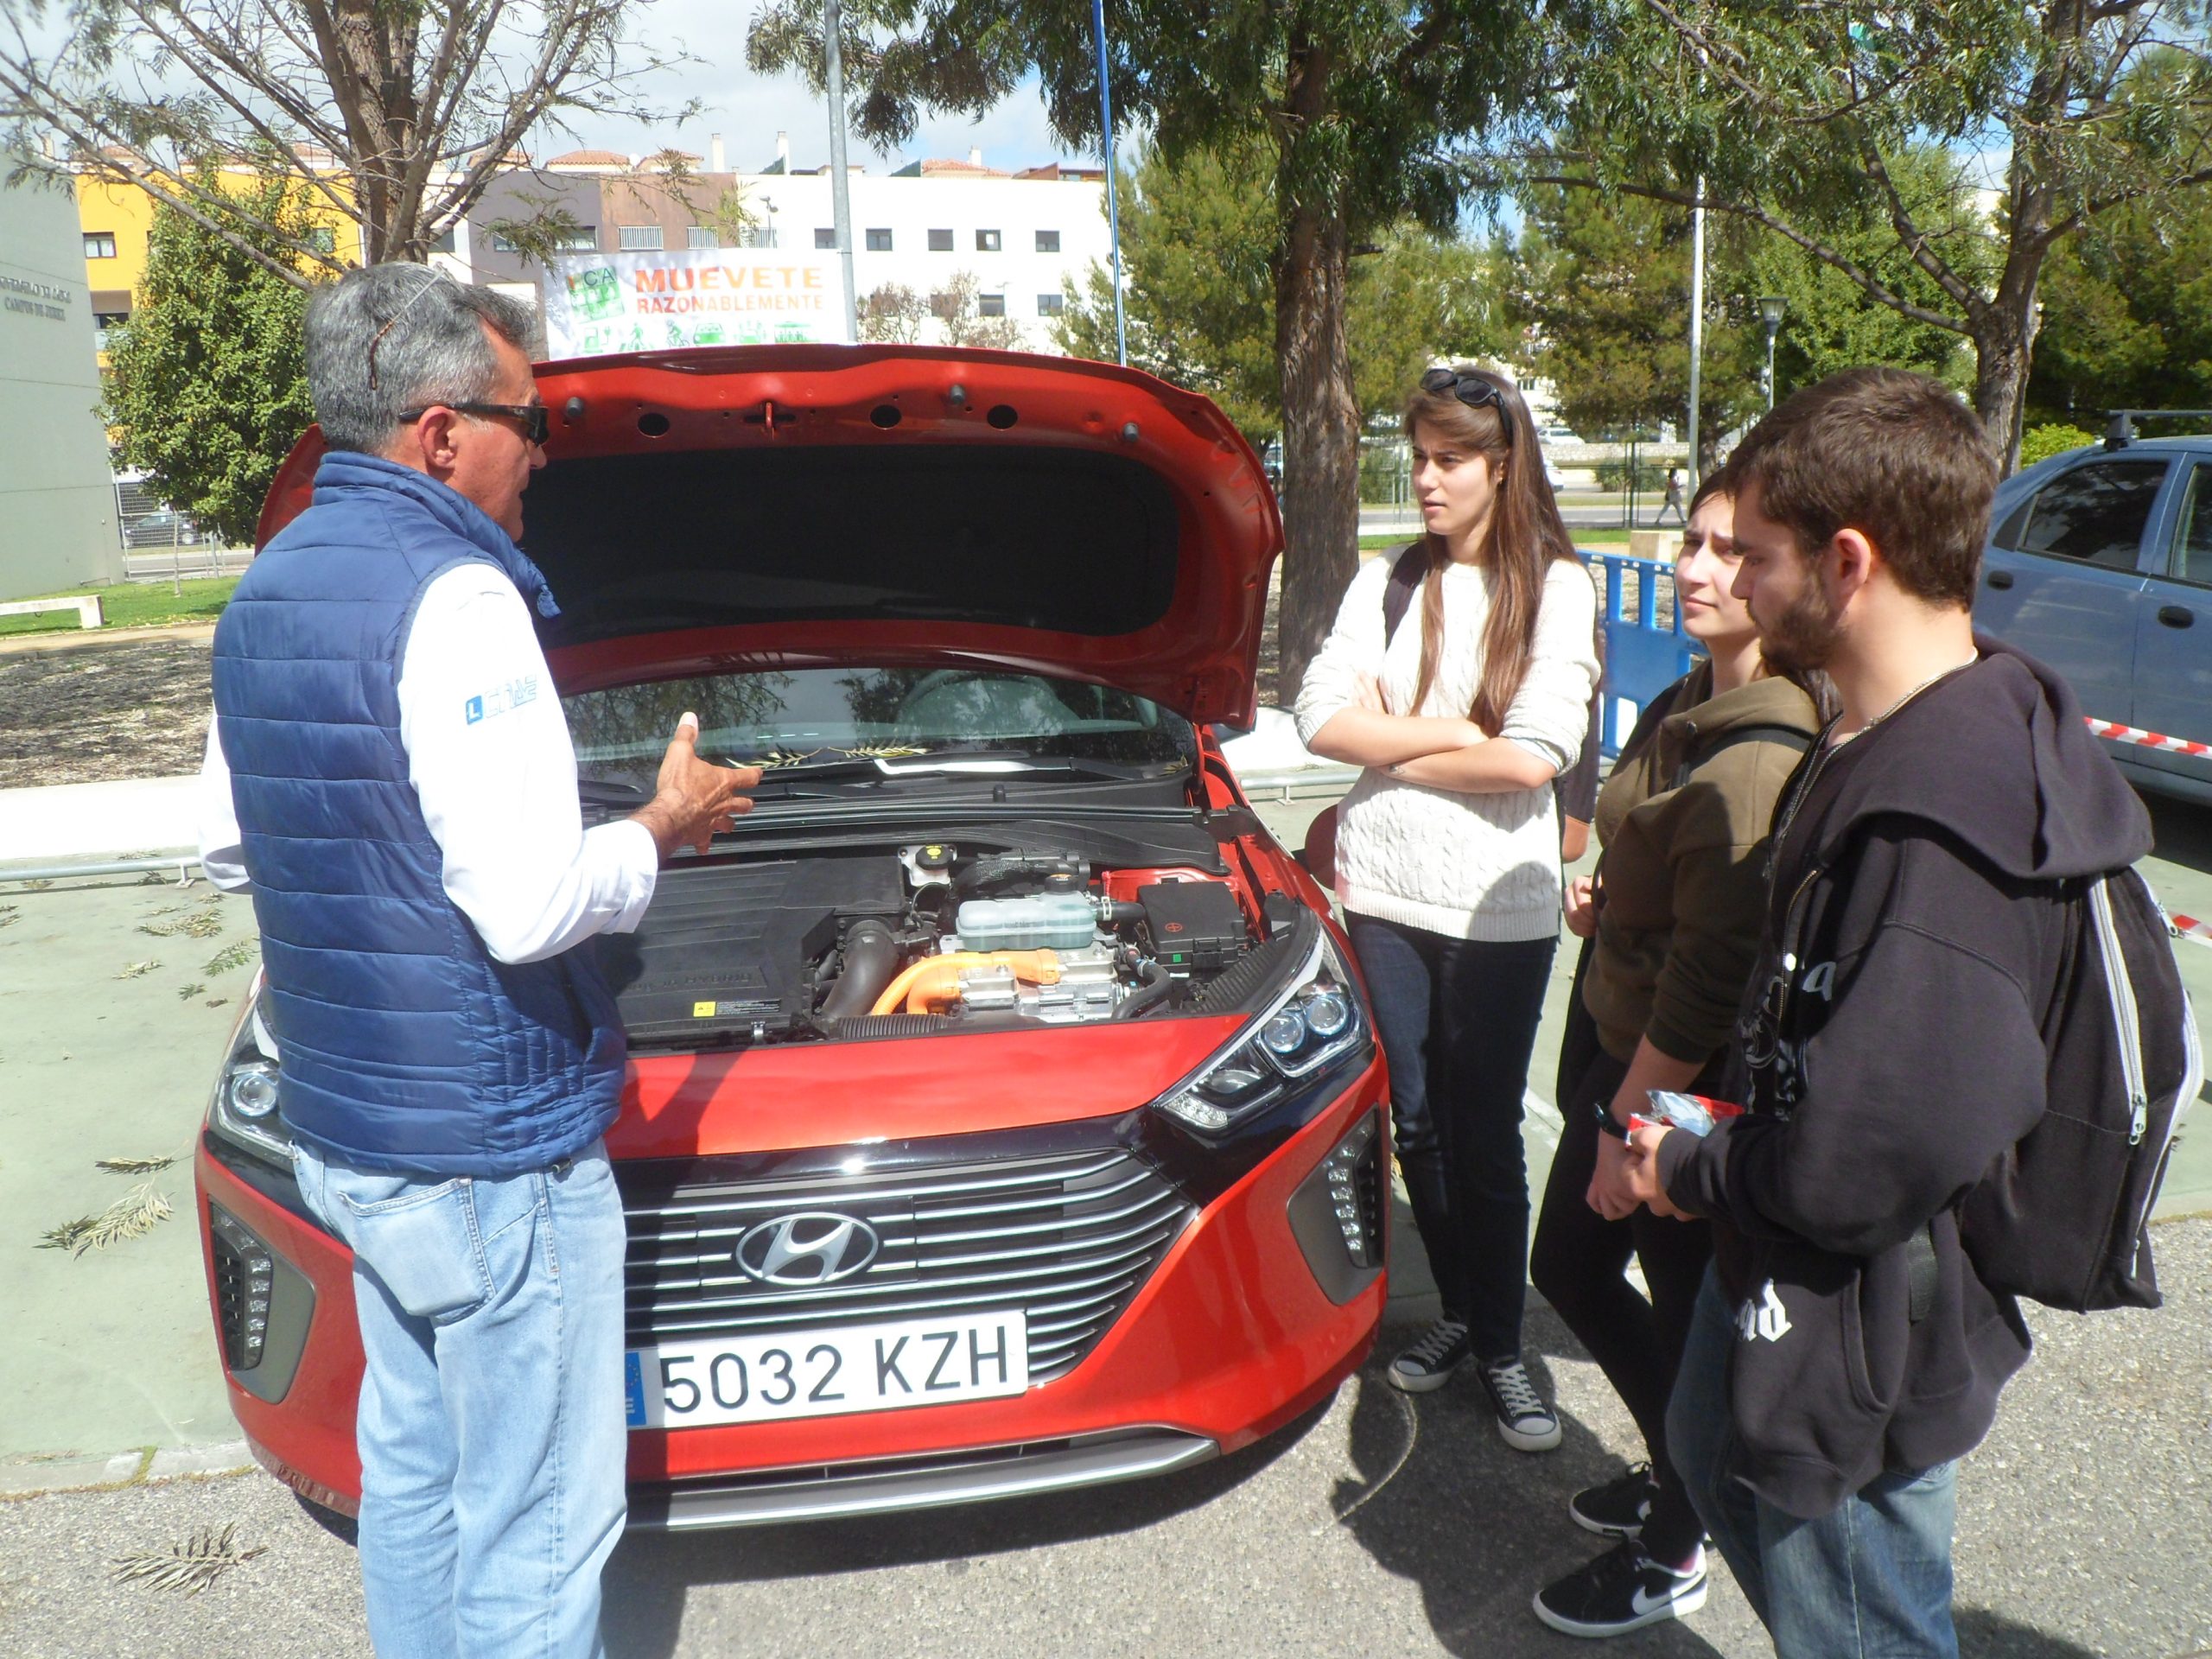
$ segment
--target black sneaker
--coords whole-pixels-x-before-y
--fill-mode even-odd
[[[1576,1524],[1596,1535],[1614,1538],[1637,1538],[1650,1514],[1658,1490],[1649,1463],[1635,1465],[1614,1480],[1579,1491],[1569,1501],[1570,1516]]]
[[[1433,1325],[1419,1341],[1393,1360],[1387,1373],[1389,1382],[1403,1392],[1418,1393],[1440,1389],[1470,1352],[1468,1328],[1463,1322],[1442,1319]]]
[[[1707,1592],[1707,1573],[1702,1548],[1681,1571],[1651,1561],[1636,1540],[1627,1539],[1579,1570],[1547,1586],[1534,1598],[1533,1608],[1540,1621],[1556,1630],[1576,1637],[1601,1637],[1622,1634],[1666,1619],[1681,1618],[1704,1605]]]
[[[1482,1363],[1478,1370],[1495,1414],[1501,1436],[1516,1450],[1532,1452],[1554,1449],[1561,1441],[1561,1430],[1555,1415],[1536,1389],[1518,1355]]]

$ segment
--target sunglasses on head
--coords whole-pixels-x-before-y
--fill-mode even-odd
[[[443,407],[460,413],[479,416],[505,416],[524,423],[524,434],[531,444],[543,447],[550,438],[550,408],[543,403],[514,404],[464,402],[435,404],[402,411],[400,418],[404,423],[421,420],[433,407]]]
[[[1509,444],[1512,437],[1512,425],[1501,389],[1488,379],[1474,374],[1459,372],[1447,367],[1437,367],[1426,372],[1419,383],[1421,391],[1436,394],[1450,391],[1464,404],[1474,408],[1493,408],[1498,411],[1501,426]]]

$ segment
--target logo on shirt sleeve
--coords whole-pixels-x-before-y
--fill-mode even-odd
[[[539,681],[535,674],[514,679],[466,699],[463,705],[465,724],[474,725],[504,714],[534,701],[539,694]]]

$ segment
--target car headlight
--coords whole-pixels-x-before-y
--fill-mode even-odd
[[[1287,988],[1249,1022],[1235,1040],[1157,1103],[1158,1108],[1201,1132],[1221,1132],[1281,1099],[1294,1084],[1370,1042],[1351,976],[1331,936],[1323,929],[1307,958]]]
[[[219,1137],[255,1155],[289,1170],[292,1163],[292,1141],[278,1111],[280,1064],[276,1041],[262,1016],[259,1006],[262,981],[257,975],[219,1077],[207,1116],[207,1128]]]

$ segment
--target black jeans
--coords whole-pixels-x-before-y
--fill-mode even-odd
[[[1488,1361],[1520,1353],[1530,1208],[1521,1126],[1528,1071],[1556,941],[1472,942],[1354,913],[1347,928],[1368,986],[1389,1070],[1395,1144],[1420,1236],[1438,1285],[1445,1317],[1466,1322],[1476,1357]]]
[[[1672,1565],[1688,1557],[1704,1531],[1667,1452],[1666,1414],[1712,1246],[1707,1222],[1661,1217],[1641,1207],[1628,1219],[1610,1222],[1589,1207],[1585,1195],[1595,1167],[1599,1135],[1593,1103],[1612,1099],[1628,1068],[1590,1043],[1580,1077],[1560,1098],[1564,1132],[1552,1166],[1534,1244],[1530,1274],[1536,1287],[1596,1361],[1633,1416],[1643,1436],[1660,1491],[1642,1538],[1652,1558]],[[1652,1293],[1648,1302],[1623,1275],[1632,1249]],[[1582,1034],[1570,1019],[1569,1044]],[[1702,1077],[1692,1088],[1703,1092],[1711,1080]]]

